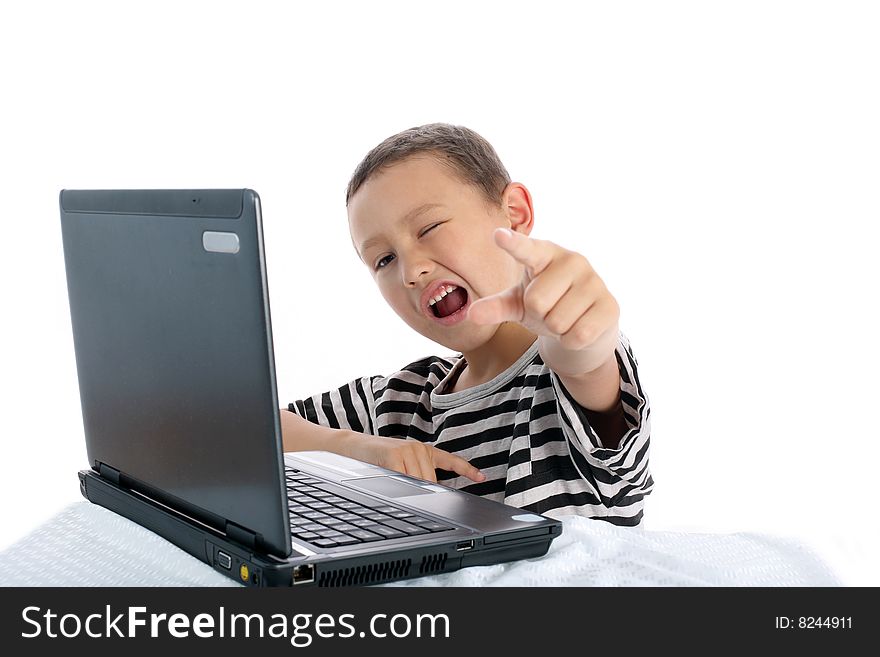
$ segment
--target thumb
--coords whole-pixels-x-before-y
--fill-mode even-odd
[[[472,304],[468,310],[467,318],[477,325],[499,324],[506,321],[513,321],[520,322],[524,316],[522,296],[522,285],[517,285],[500,293],[479,299]]]

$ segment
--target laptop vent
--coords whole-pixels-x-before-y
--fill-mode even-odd
[[[318,587],[339,587],[374,584],[408,577],[412,563],[411,559],[389,561],[348,568],[332,570],[320,573]]]
[[[423,557],[419,570],[420,574],[423,574],[435,572],[442,572],[445,567],[447,559],[447,553],[439,553],[441,554],[427,555]]]

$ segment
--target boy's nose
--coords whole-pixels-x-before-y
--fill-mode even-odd
[[[424,276],[427,276],[429,272],[427,270],[423,270],[414,276],[409,276],[405,277],[410,280],[405,281],[405,283],[408,287],[415,287],[418,285],[418,281]]]
[[[418,258],[410,260],[401,269],[403,273],[405,286],[410,287],[415,287],[419,285],[419,281],[425,277],[430,275],[432,268],[429,261],[424,258]]]

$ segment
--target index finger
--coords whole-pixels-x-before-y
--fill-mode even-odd
[[[546,244],[522,234],[505,228],[496,228],[493,235],[496,243],[519,262],[530,268],[535,275],[544,270],[552,259],[552,252]]]
[[[438,448],[433,448],[433,462],[435,467],[453,472],[466,477],[476,482],[480,482],[485,481],[486,477],[480,470],[461,457],[442,450]]]

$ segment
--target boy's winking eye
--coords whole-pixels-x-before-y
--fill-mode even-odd
[[[398,228],[415,220],[431,210],[445,207],[441,204],[435,203],[425,203],[414,208],[408,212],[399,220],[394,224],[393,228]],[[365,240],[357,250],[363,261],[366,262],[367,250],[374,246],[382,243],[385,239],[383,235],[375,235]],[[438,222],[433,222],[428,225],[429,228]],[[376,262],[373,262],[373,268],[377,270]]]
[[[390,263],[393,258],[393,254],[387,254],[378,258],[373,265],[373,269],[376,271],[383,269]],[[435,222],[430,224],[425,228],[419,232],[418,236],[421,238],[445,222]]]

